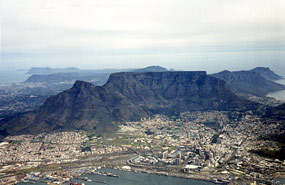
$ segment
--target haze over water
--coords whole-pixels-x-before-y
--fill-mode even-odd
[[[4,69],[0,70],[0,84],[7,83],[16,83],[23,82],[31,75],[26,74],[26,71],[22,70],[2,70]]]
[[[283,91],[280,91],[268,94],[267,96],[270,97],[277,98],[275,99],[285,101],[285,90],[281,90]],[[278,83],[285,85],[285,79],[280,80],[276,81]]]

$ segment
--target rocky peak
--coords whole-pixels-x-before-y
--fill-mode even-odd
[[[73,89],[77,89],[90,88],[94,87],[94,85],[88,82],[83,81],[79,80],[77,80],[74,84],[72,88]]]
[[[258,73],[265,78],[269,79],[270,80],[279,80],[283,79],[283,77],[279,75],[278,75],[272,71],[269,67],[258,67],[256,68],[255,68],[251,70],[250,71]]]

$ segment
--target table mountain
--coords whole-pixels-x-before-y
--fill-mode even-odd
[[[8,119],[2,120],[0,124],[0,133],[3,135],[19,133],[36,133],[62,129],[66,130],[79,129],[89,130],[94,129],[100,132],[111,132],[117,129],[117,122],[130,121],[136,121],[143,117],[148,117],[155,114],[174,115],[187,111],[208,110],[237,110],[250,108],[253,104],[237,96],[225,87],[225,82],[216,78],[207,75],[206,72],[158,72],[136,73],[126,72],[128,73],[116,73],[112,74],[106,84],[102,86],[96,86],[90,83],[82,81],[76,81],[72,88],[52,97],[48,98],[44,104],[38,110]]]

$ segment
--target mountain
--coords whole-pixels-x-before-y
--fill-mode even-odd
[[[76,81],[72,88],[52,97],[48,98],[44,104],[38,110],[0,121],[0,134],[36,133],[61,129],[66,130],[74,129],[95,130],[99,132],[111,132],[117,129],[117,122],[126,121],[136,121],[143,117],[148,117],[155,114],[174,115],[187,111],[208,110],[242,110],[252,108],[252,103],[238,97],[225,87],[225,82],[216,78],[207,75],[206,72],[158,72],[136,73],[126,72],[128,73],[117,73],[111,74],[107,83],[102,86],[96,86],[90,83],[81,81]]]
[[[81,80],[91,82],[97,85],[101,85],[105,83],[107,80],[110,74],[108,73],[96,73],[88,72],[84,73],[80,72],[82,73],[56,73],[45,75],[33,75],[28,78],[25,82],[26,83],[53,83],[68,82],[72,81],[74,82],[77,80]]]
[[[158,72],[169,71],[165,68],[160,66],[149,66],[145,68],[131,69],[92,69],[84,70],[77,68],[73,67],[61,68],[40,67],[34,67],[29,70],[26,74],[37,75],[48,75],[56,73],[89,73],[104,74],[108,74],[120,72]]]
[[[260,73],[251,71],[236,71],[232,72],[228,71],[223,71],[218,73],[210,75],[212,76],[220,79],[226,81],[228,88],[232,90],[234,92],[238,94],[248,94],[258,96],[266,96],[268,93],[276,91],[284,90],[285,86],[274,82],[262,76]]]
[[[75,68],[31,68],[29,72],[28,73],[33,75],[28,78],[25,82],[26,83],[50,83],[71,82],[75,82],[76,80],[80,80],[84,81],[91,82],[96,85],[101,85],[107,82],[108,78],[111,73],[120,72],[160,72],[167,71],[167,69],[160,66],[148,66],[150,67],[129,70],[131,69],[111,69],[89,70],[82,70]],[[72,71],[74,72],[69,72]]]
[[[149,66],[149,67],[138,69],[128,71],[130,72],[162,72],[169,71],[165,68],[160,66]]]
[[[259,67],[255,68],[249,71],[253,72],[257,72],[258,73],[265,78],[266,78],[273,81],[278,80],[284,79],[283,78],[283,77],[279,75],[278,75],[271,70],[270,68],[266,67]]]

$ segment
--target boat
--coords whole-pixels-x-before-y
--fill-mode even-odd
[[[70,185],[84,185],[86,184],[82,183],[70,182]]]

